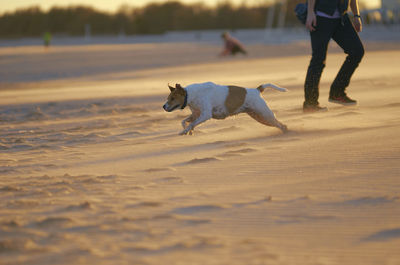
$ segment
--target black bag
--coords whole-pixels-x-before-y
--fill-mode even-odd
[[[301,3],[297,4],[294,10],[296,14],[296,16],[302,24],[304,24],[306,23],[307,15],[307,3]]]

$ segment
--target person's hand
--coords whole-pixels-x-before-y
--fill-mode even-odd
[[[317,26],[317,21],[315,13],[312,11],[313,12],[308,12],[306,21],[306,25],[305,23],[307,29],[312,32],[313,31],[317,30],[316,29],[315,27]]]
[[[357,32],[361,32],[362,30],[362,22],[360,17],[354,17],[353,22],[353,26],[354,24],[355,29]]]

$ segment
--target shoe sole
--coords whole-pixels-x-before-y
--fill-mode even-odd
[[[346,106],[357,105],[357,102],[351,102],[347,103],[332,99],[328,99],[329,102],[342,105]]]

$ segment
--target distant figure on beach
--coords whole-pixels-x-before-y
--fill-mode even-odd
[[[232,55],[236,55],[237,53],[241,53],[245,55],[247,54],[247,53],[240,41],[233,37],[227,32],[224,32],[221,36],[221,37],[224,41],[224,49],[220,54],[220,56]]]
[[[51,40],[51,33],[47,31],[46,31],[43,36],[44,45],[46,48],[49,47]]]
[[[345,105],[355,105],[357,101],[348,97],[345,91],[355,70],[358,66],[364,54],[364,48],[357,32],[362,32],[362,23],[359,11],[358,0],[308,0],[306,27],[310,32],[312,52],[312,57],[308,69],[304,86],[305,96],[303,107],[303,112],[325,111],[327,108],[319,106],[319,86],[320,80],[325,64],[329,40],[332,39],[343,49],[347,56],[330,88],[329,98],[329,102]],[[349,4],[353,14],[352,22],[347,13]]]

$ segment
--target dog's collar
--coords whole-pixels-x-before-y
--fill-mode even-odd
[[[186,92],[183,105],[182,105],[181,109],[184,109],[187,105],[188,96],[188,92],[186,91],[185,91]]]

